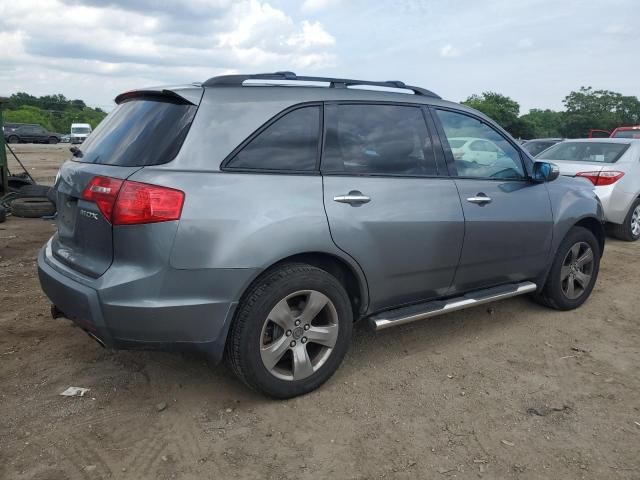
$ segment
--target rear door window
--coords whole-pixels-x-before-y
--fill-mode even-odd
[[[350,105],[330,105],[325,108],[325,116],[327,124],[322,170],[331,173],[420,176],[438,175],[431,140],[423,114],[419,107],[391,105],[348,104]]]
[[[163,164],[172,160],[178,153],[191,125],[197,109],[195,105],[176,98],[157,95],[137,97],[122,102],[104,119],[81,146],[82,156],[73,158],[77,161],[88,163],[122,166],[142,166]]]
[[[320,147],[320,128],[321,110],[319,106],[309,106],[296,109],[285,114],[269,125],[255,136],[229,161],[227,168],[236,169],[301,172],[307,172],[316,170]]]

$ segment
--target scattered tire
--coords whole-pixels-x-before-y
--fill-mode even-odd
[[[4,207],[0,206],[0,223],[1,223],[5,222],[6,218],[6,210]]]
[[[56,210],[55,206],[46,198],[32,197],[34,198],[16,198],[11,204],[11,208],[13,216],[28,218],[36,218],[53,215]]]
[[[601,253],[598,241],[592,232],[582,227],[573,227],[559,246],[545,285],[541,293],[535,297],[540,303],[558,310],[569,310],[577,308],[585,302],[590,295],[598,276]]]
[[[8,138],[7,142],[11,144],[15,144],[19,143],[19,137],[15,136],[16,135],[12,135]]]
[[[27,177],[13,175],[8,177],[8,181],[9,191],[15,192],[19,192],[21,188],[27,185],[32,185],[32,181]]]
[[[44,197],[48,198],[51,187],[43,185],[33,184],[31,185],[26,185],[20,188],[18,192],[20,198],[25,198]]]
[[[225,357],[227,363],[238,377],[249,386],[274,398],[290,398],[307,393],[317,388],[330,378],[340,365],[350,342],[353,321],[351,304],[345,289],[337,279],[324,270],[305,264],[294,263],[283,265],[265,273],[250,287],[239,304],[227,341]]]
[[[622,224],[610,224],[610,233],[618,239],[631,242],[640,239],[640,199],[636,199],[631,206]]]

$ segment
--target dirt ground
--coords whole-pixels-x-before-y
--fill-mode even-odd
[[[524,296],[376,333],[358,324],[347,359],[334,377],[316,392],[288,401],[271,401],[245,388],[223,367],[210,368],[202,357],[150,352],[116,352],[105,350],[65,319],[53,320],[49,317],[49,303],[39,288],[34,260],[38,249],[55,230],[51,221],[11,218],[0,226],[0,479],[304,479],[317,478],[360,479],[373,478],[640,479],[640,326],[638,308],[640,245],[608,240],[599,279],[591,299],[577,311],[561,313],[545,309]],[[55,176],[55,160],[40,161],[48,151],[64,159],[66,147],[18,147],[36,153],[24,154],[26,163],[47,178]],[[83,398],[69,398],[58,395],[69,386],[91,388]]]

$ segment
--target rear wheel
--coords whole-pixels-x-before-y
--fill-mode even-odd
[[[239,306],[227,341],[226,360],[238,377],[251,387],[270,396],[278,398],[288,398],[307,393],[319,387],[336,371],[346,352],[351,336],[353,319],[350,302],[346,292],[338,280],[324,270],[304,264],[287,264],[270,271],[258,280],[245,295]]]
[[[611,233],[617,238],[626,241],[637,241],[640,237],[640,199],[636,199],[631,206],[622,224],[611,224]]]
[[[537,297],[541,303],[559,310],[573,310],[583,304],[590,295],[598,276],[600,259],[600,250],[598,241],[592,232],[582,227],[574,227],[569,232],[559,247],[543,290]]]

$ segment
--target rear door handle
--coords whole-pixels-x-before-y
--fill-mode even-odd
[[[471,203],[482,205],[489,203],[491,203],[492,199],[484,194],[480,193],[475,196],[469,197],[466,200]]]
[[[370,197],[365,195],[358,191],[350,191],[347,195],[342,195],[334,196],[333,200],[336,202],[350,204],[354,206],[358,206],[367,203],[371,201]]]

